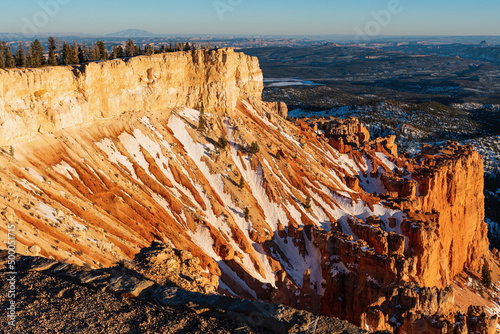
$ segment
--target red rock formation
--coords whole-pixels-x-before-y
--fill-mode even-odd
[[[372,177],[380,176],[389,197],[398,199],[395,206],[410,213],[423,212],[416,219],[412,218],[402,225],[403,231],[410,241],[410,246],[405,255],[418,257],[418,278],[424,285],[444,287],[450,284],[453,277],[465,269],[478,273],[488,253],[487,227],[484,221],[484,197],[483,190],[484,182],[482,157],[470,146],[462,146],[451,142],[442,147],[424,146],[421,154],[410,162],[401,157],[394,162],[405,171],[385,171],[381,175],[375,165]],[[330,120],[326,134],[331,145],[343,153],[348,153],[353,147],[362,150],[372,149],[390,156],[397,157],[397,149],[393,136],[386,138],[378,138],[369,143],[366,129],[354,118],[346,120],[334,119]],[[358,187],[353,177],[346,175],[346,183],[352,190]]]
[[[378,152],[382,152],[390,156],[397,157],[398,155],[397,149],[397,145],[395,143],[396,136],[395,135],[391,135],[391,136],[383,138],[377,138],[369,143],[369,146],[374,150]]]
[[[361,147],[370,140],[370,135],[367,129],[362,125],[358,119],[354,118],[345,119],[332,119],[332,121],[327,124],[327,128],[325,132],[325,136],[331,139],[335,142],[341,142],[344,144],[349,145],[355,148]]]
[[[482,157],[470,146],[460,146],[456,143],[449,143],[446,147],[442,148],[437,156],[432,159],[426,159],[423,154],[416,159],[421,162],[412,176],[418,183],[418,197],[401,202],[401,208],[408,209],[412,212],[421,212],[426,214],[418,216],[423,222],[403,224],[404,232],[409,238],[414,251],[411,253],[419,258],[419,277],[424,285],[443,287],[451,283],[452,278],[465,269],[478,273],[488,253],[487,227],[484,221],[484,199],[483,188],[484,182]]]
[[[272,113],[276,114],[284,118],[286,118],[288,115],[288,108],[285,102],[266,102],[266,106],[270,109]]]
[[[492,334],[497,333],[497,320],[498,316],[488,317],[482,307],[477,307],[471,306],[468,310],[467,314],[456,313],[436,318],[431,318],[422,314],[414,312],[409,312],[403,323],[397,330],[397,334],[419,334],[423,333],[428,334],[466,334],[471,333]]]
[[[359,180],[357,177],[353,177],[348,175],[345,176],[347,186],[354,191],[358,192],[360,190],[359,185]]]
[[[461,146],[451,142],[442,147],[425,147],[420,155],[410,161],[402,157],[392,162],[401,169],[380,171],[375,163],[371,177],[380,179],[386,189],[386,194],[382,196],[389,204],[406,212],[407,218],[400,224],[403,235],[387,234],[379,221],[348,219],[351,230],[361,239],[348,249],[331,251],[341,244],[347,245],[349,241],[341,243],[339,237],[330,237],[333,247],[322,250],[323,258],[338,258],[337,262],[325,261],[323,277],[330,275],[332,268],[344,267],[343,272],[328,279],[322,302],[322,313],[339,316],[370,329],[388,329],[388,320],[395,315],[386,306],[397,296],[396,300],[407,299],[400,293],[390,292],[389,282],[396,282],[403,286],[408,282],[416,282],[422,286],[444,289],[451,283],[454,276],[466,269],[477,273],[488,256],[487,226],[484,222],[483,169],[481,156],[469,146]],[[434,290],[434,297],[441,295],[430,304],[417,302],[402,304],[405,311],[399,315],[401,333],[436,333],[466,330],[471,319],[478,318],[462,316],[462,321],[453,321],[453,291],[447,290],[444,303],[441,290]],[[355,156],[354,148],[366,152],[373,150],[393,157],[397,157],[397,148],[394,143],[394,138],[379,139],[367,143],[360,140],[364,135],[355,135],[356,121],[332,121],[339,129],[326,131],[330,144],[340,152]],[[496,326],[496,320],[484,317],[479,332],[486,333]],[[360,190],[358,177],[346,176],[346,185],[353,190]],[[377,254],[390,256],[391,252],[398,257],[391,262],[383,261]],[[397,227],[396,220],[389,220],[389,228]],[[439,321],[433,314],[446,314]],[[342,299],[342,306],[331,307]],[[375,254],[370,255],[370,251],[361,251],[370,247]],[[407,238],[407,248],[403,239]],[[354,258],[347,255],[356,254]]]

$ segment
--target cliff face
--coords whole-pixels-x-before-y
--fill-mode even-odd
[[[466,270],[479,276],[482,263],[494,264],[488,250],[487,226],[484,222],[483,167],[482,157],[470,146],[461,146],[453,142],[437,147],[424,147],[422,153],[410,159],[398,155],[393,138],[378,138],[370,142],[363,127],[357,119],[341,120],[318,119],[308,121],[313,129],[320,123],[326,129],[325,134],[333,147],[348,154],[352,161],[361,161],[375,152],[383,152],[397,168],[388,169],[388,162],[373,160],[373,168],[345,179],[350,189],[373,194],[372,202],[382,201],[387,206],[401,210],[405,215],[400,224],[394,217],[388,220],[371,217],[362,220],[356,219],[349,220],[349,227],[360,240],[355,240],[338,234],[315,232],[313,239],[321,247],[323,276],[326,280],[325,291],[320,300],[321,313],[344,318],[370,329],[389,329],[388,323],[395,322],[402,324],[399,333],[449,333],[474,331],[467,323],[475,316],[470,314],[460,316],[468,321],[459,321],[455,324],[451,314],[455,314],[453,284],[454,276]],[[432,321],[421,313],[448,315]],[[482,333],[495,332],[495,325],[488,325]],[[380,180],[382,187],[373,185],[373,178]],[[373,177],[368,182],[364,181],[367,176]],[[304,295],[307,304],[311,299]]]
[[[420,283],[428,287],[436,286],[442,288],[452,283],[453,277],[465,269],[478,273],[488,253],[487,227],[484,221],[484,173],[482,156],[471,146],[463,146],[450,142],[440,147],[425,146],[420,154],[410,159],[397,156],[397,148],[392,137],[386,138],[378,138],[370,142],[368,132],[355,118],[345,120],[333,119],[329,121],[315,120],[326,128],[325,135],[333,147],[348,154],[354,158],[362,159],[361,153],[372,150],[387,154],[399,168],[392,170],[372,168],[372,176],[379,178],[383,185],[381,193],[374,194],[406,213],[406,218],[401,225],[401,230],[407,239],[404,256],[416,258],[416,276]],[[360,177],[348,180],[352,187],[359,189]],[[379,253],[376,246],[379,242],[363,237]],[[383,249],[388,249],[389,243],[385,240]],[[355,230],[359,224],[350,227]],[[365,186],[365,191],[371,191]],[[358,236],[364,231],[358,231]]]
[[[96,119],[115,117],[130,111],[149,111],[154,112],[179,106],[198,107],[202,102],[206,110],[231,111],[239,100],[246,98],[260,98],[263,87],[263,79],[257,58],[247,56],[241,53],[236,53],[231,49],[222,49],[218,51],[179,52],[86,64],[79,66],[53,67],[25,70],[0,70],[0,146],[8,145],[30,137],[39,132],[52,132],[84,123],[89,123]]]
[[[223,294],[275,302],[348,320],[369,330],[385,329],[413,333],[436,323],[447,327],[450,333],[467,325],[467,315],[455,313],[452,279],[463,270],[477,271],[489,257],[483,206],[481,158],[471,147],[449,143],[438,148],[428,148],[412,159],[397,155],[393,137],[369,140],[368,131],[355,119],[333,121],[326,137],[315,133],[313,121],[286,122],[286,106],[279,103],[261,102],[262,77],[257,60],[228,50],[213,52],[180,53],[90,64],[80,67],[2,72],[3,145],[26,139],[13,145],[12,152],[0,151],[0,219],[18,227],[18,252],[35,254],[94,267],[109,266],[116,261],[129,259],[156,240],[192,254],[201,268],[192,272],[203,283],[211,282]],[[162,268],[163,255],[159,254],[158,262],[144,267],[144,273],[157,280],[170,273]],[[200,110],[190,109],[204,103],[206,131],[197,131]],[[7,240],[7,224],[0,224],[0,236]],[[259,153],[250,152],[249,145],[258,141]],[[185,266],[185,259],[171,264],[172,268]],[[227,146],[217,144],[221,136],[228,140]]]
[[[487,227],[484,223],[484,173],[482,157],[470,146],[462,146],[454,143],[441,150],[428,148],[429,152],[424,152],[415,158],[419,165],[413,177],[418,183],[418,198],[403,204],[403,208],[407,206],[417,215],[409,214],[410,218],[409,222],[403,226],[403,232],[409,236],[410,242],[413,247],[413,252],[419,259],[419,274],[423,283],[429,286],[444,286],[451,284],[453,277],[465,269],[475,272],[479,272],[488,252],[489,243],[487,237]]]

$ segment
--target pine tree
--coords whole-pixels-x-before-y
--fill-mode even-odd
[[[78,58],[79,53],[79,49],[80,49],[78,44],[74,40],[72,47],[72,58],[73,64],[79,64],[79,56]]]
[[[30,51],[31,57],[31,66],[34,67],[40,67],[45,64],[44,51],[44,49],[42,45],[38,39],[34,39],[36,40],[31,44],[31,53]]]
[[[245,185],[245,181],[243,177],[244,176],[241,176],[239,182],[238,187],[241,189],[243,189]]]
[[[26,55],[24,51],[23,44],[22,42],[19,42],[19,48],[16,54],[16,59],[15,57],[17,67],[26,67]]]
[[[482,284],[487,288],[489,288],[491,286],[492,280],[491,276],[491,272],[487,263],[485,262],[482,267]]]
[[[63,46],[62,57],[62,63],[66,65],[70,65],[75,64],[77,60],[73,47],[71,47],[68,43],[64,42]]]
[[[31,45],[28,45],[28,49],[26,51],[26,64],[25,64],[27,68],[31,68],[36,66],[34,66],[34,61],[32,49]]]
[[[71,54],[72,50],[70,46],[65,42],[64,41],[62,52],[62,63],[65,65],[69,65],[71,60]]]
[[[45,51],[43,46],[41,42],[37,39],[33,42],[33,43],[35,51],[35,54],[37,58],[37,62],[41,65],[40,66],[46,65]]]
[[[184,51],[189,51],[191,50],[191,46],[190,46],[189,42],[186,42],[184,46]]]
[[[250,217],[250,212],[247,206],[244,210],[244,217],[246,221],[248,221]]]
[[[173,52],[174,50],[172,40],[170,40],[168,51],[169,52]]]
[[[89,62],[93,62],[98,60],[99,56],[99,52],[95,45],[93,45],[91,44],[88,55],[88,58]]]
[[[113,48],[113,59],[122,58],[123,58],[124,52],[123,47],[120,45],[115,45]]]
[[[144,54],[149,56],[153,54],[154,54],[154,50],[152,46],[148,43],[145,47]]]
[[[48,50],[49,48],[48,62],[47,62],[49,66],[57,66],[58,62],[57,63],[56,50],[56,41],[53,37],[49,37],[48,40]]]
[[[218,139],[217,145],[220,149],[224,149],[228,146],[228,142],[226,138],[222,136]]]
[[[0,69],[6,68],[5,67],[5,42],[0,42]]]
[[[260,150],[260,149],[257,142],[255,141],[251,143],[250,149],[250,153],[253,154],[257,154]]]
[[[119,58],[123,58],[124,56],[124,50],[122,46],[120,44],[117,48],[118,52],[118,56]]]
[[[306,209],[310,209],[311,207],[311,197],[308,195],[306,198],[305,207]]]
[[[276,158],[279,160],[281,160],[281,152],[279,149],[276,154]]]
[[[109,57],[105,43],[102,41],[97,40],[95,46],[98,51],[97,54],[97,60],[107,60]]]
[[[10,46],[6,46],[5,51],[5,67],[8,68],[12,68],[16,66],[15,61],[15,59],[11,52]]]
[[[57,62],[58,64],[62,64],[62,59],[61,42],[59,38],[57,36],[56,41],[56,46]]]
[[[132,57],[136,55],[135,51],[136,51],[135,45],[133,41],[130,39],[129,39],[126,44],[125,47],[125,57]]]
[[[207,129],[206,128],[204,117],[204,112],[202,108],[200,108],[199,120],[198,125],[198,131],[203,132]]]
[[[78,52],[79,63],[86,63],[88,60],[88,50],[86,44],[87,43],[83,43],[81,47],[79,47],[79,54]]]

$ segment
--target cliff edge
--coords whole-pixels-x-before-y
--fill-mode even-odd
[[[154,112],[181,106],[198,107],[203,104],[206,110],[231,111],[241,99],[261,98],[263,86],[263,78],[257,58],[226,48],[220,50],[169,53],[89,63],[78,66],[63,66],[32,69],[18,69],[0,70],[0,146],[6,146],[31,137],[38,132],[51,132],[93,121],[100,118],[117,117],[125,112],[144,111]]]

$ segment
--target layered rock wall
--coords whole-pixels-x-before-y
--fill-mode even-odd
[[[482,157],[470,146],[459,146],[455,143],[449,143],[447,147],[437,152],[432,156],[424,154],[416,158],[420,163],[420,167],[413,177],[418,183],[418,197],[403,204],[410,209],[409,216],[416,220],[409,220],[402,225],[403,231],[409,237],[412,255],[416,255],[419,260],[419,276],[423,285],[443,287],[452,283],[453,277],[465,269],[475,272],[479,272],[488,252],[487,226],[484,222],[484,197],[483,188],[484,182]]]
[[[260,98],[263,87],[263,78],[257,58],[234,52],[231,48],[214,51],[179,52],[84,64],[79,66],[70,66],[48,67],[36,69],[20,69],[0,70],[0,146],[5,146],[33,136],[36,132],[52,132],[77,125],[97,119],[114,117],[130,111],[158,111],[179,106],[198,107],[203,103],[206,111],[231,111],[242,98]]]

